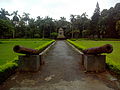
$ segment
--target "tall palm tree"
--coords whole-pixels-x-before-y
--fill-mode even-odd
[[[76,20],[75,16],[77,16],[72,14],[70,16],[71,25],[72,31],[72,39],[73,37],[73,33],[74,25]]]
[[[14,11],[11,15],[14,15],[12,21],[13,19],[13,23],[16,25],[14,26],[18,25],[19,21],[18,15],[18,11]]]
[[[24,12],[23,15],[23,20],[24,20],[26,25],[27,25],[29,20],[30,20],[29,15],[31,14],[27,13]]]
[[[18,13],[18,11],[12,11],[14,12],[10,15],[13,15],[13,19],[12,20],[15,27],[18,26],[19,22]],[[13,39],[15,36],[15,28],[13,31]]]
[[[61,22],[62,21],[66,21],[66,18],[64,17],[60,17]]]
[[[4,10],[6,9],[1,8],[0,13],[0,19],[9,20],[9,19],[10,18],[6,17],[11,15],[7,12],[9,11]]]

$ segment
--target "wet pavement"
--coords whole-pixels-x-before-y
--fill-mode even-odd
[[[106,79],[106,75],[110,76],[108,72],[104,72],[100,74],[89,73],[85,73],[84,70],[80,64],[80,56],[78,52],[77,52],[66,43],[66,41],[60,40],[62,41],[57,41],[55,45],[52,47],[44,58],[45,63],[46,64],[41,67],[40,71],[32,73],[30,72],[18,72],[10,77],[8,80],[1,85],[0,86],[0,90],[119,90],[117,87],[116,83],[113,82],[108,79]]]

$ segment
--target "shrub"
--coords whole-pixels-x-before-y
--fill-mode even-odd
[[[36,38],[40,38],[41,37],[40,34],[34,34],[35,39]]]
[[[58,34],[59,33],[54,32],[50,34],[52,38],[55,38],[53,39],[57,38]]]

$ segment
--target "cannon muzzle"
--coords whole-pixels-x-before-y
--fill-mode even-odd
[[[110,44],[106,44],[104,45],[99,47],[89,48],[82,51],[84,54],[98,54],[107,53],[111,53],[113,50],[113,46]]]
[[[15,46],[14,46],[13,50],[15,51],[13,52],[20,53],[30,55],[37,55],[41,52],[38,50],[32,49],[23,47],[21,46],[17,45]]]

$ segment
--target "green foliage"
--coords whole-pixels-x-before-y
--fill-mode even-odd
[[[105,44],[109,44],[113,45],[113,52],[110,54],[104,54],[107,55],[106,63],[113,69],[118,70],[120,70],[120,60],[119,56],[120,50],[119,51],[120,47],[120,41],[101,41],[103,40],[99,41],[87,40],[80,40],[78,39],[77,41],[77,39],[74,41],[68,39],[67,41],[68,41],[76,47],[81,50],[88,48],[97,47]]]
[[[86,49],[85,48],[85,47],[81,45],[74,42],[75,41],[77,41],[72,39],[72,40],[67,39],[67,41],[71,43],[73,45],[80,50]]]
[[[14,28],[10,21],[6,20],[4,20],[0,19],[0,38],[2,38],[7,37],[7,38],[11,36],[12,36],[12,32],[14,29]]]
[[[48,42],[34,49],[42,50],[41,51],[41,52],[52,43],[56,40],[52,40]]]
[[[31,14],[27,13],[24,12],[23,14],[23,18],[22,18],[26,23],[27,26],[27,21],[29,21],[30,20],[29,15]]]
[[[34,38],[40,38],[41,37],[40,34],[34,34]]]
[[[90,40],[95,41],[120,41],[120,39],[112,38],[81,38],[77,39],[71,39],[69,40],[76,41],[84,41],[86,40],[89,41],[87,40],[92,41]]]
[[[84,30],[82,31],[82,35],[85,39],[85,37],[89,37],[90,33],[90,30]]]
[[[71,34],[72,38],[76,38],[84,36],[82,35],[83,33],[82,34],[83,30],[88,29],[89,29],[90,19],[87,18],[88,15],[85,13],[81,14],[83,15],[72,15],[70,16],[71,24],[72,24],[70,34],[71,32],[72,36]]]
[[[19,65],[17,63],[13,62],[9,62],[5,64],[0,66],[0,72],[4,72],[5,70],[10,69],[13,67],[17,67]]]
[[[98,2],[97,3],[96,8],[95,8],[93,16],[91,18],[91,23],[90,21],[91,24],[90,29],[92,34],[94,35],[98,35],[99,37],[99,23],[98,25],[100,16],[100,10]]]
[[[99,29],[101,30],[104,37],[114,38],[118,38],[119,36],[118,30],[117,32],[116,29],[116,24],[117,22],[120,18],[120,10],[119,12],[120,3],[118,3],[114,6],[116,7],[111,7],[111,8],[107,10],[108,9],[104,9],[101,13],[100,19],[100,23],[98,24],[100,24],[100,28]]]
[[[55,38],[53,39],[57,38],[58,34],[59,33],[54,32],[50,34],[52,38]]]
[[[11,15],[7,12],[9,11],[4,10],[6,9],[1,8],[0,13],[0,19],[6,20],[10,20],[8,19],[10,18],[6,17]]]
[[[119,36],[120,34],[120,20],[116,22],[116,30],[118,34]]]
[[[17,63],[11,62],[5,64],[1,66],[0,67],[0,84],[8,78],[11,74],[15,72],[15,69],[18,67]]]

